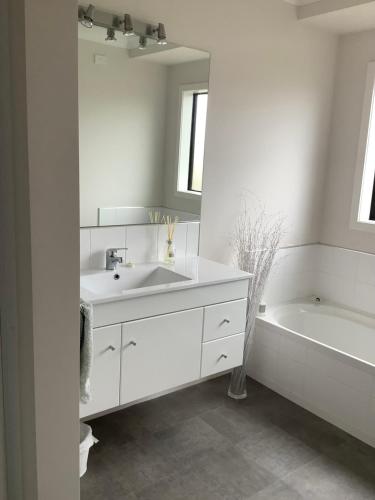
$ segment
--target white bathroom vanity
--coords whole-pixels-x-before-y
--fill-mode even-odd
[[[251,275],[199,257],[188,259],[182,259],[172,266],[159,263],[140,264],[132,268],[121,266],[117,269],[118,279],[114,279],[114,273],[110,271],[87,271],[81,273],[81,298],[93,305],[94,342],[94,364],[91,378],[92,400],[87,404],[81,404],[80,417],[84,418],[161,394],[238,366],[242,363],[248,292]]]

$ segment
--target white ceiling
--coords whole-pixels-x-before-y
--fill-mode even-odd
[[[375,2],[356,6],[356,7],[333,11],[303,19],[299,21],[312,25],[329,32],[335,33],[340,35],[353,33],[375,29]]]
[[[331,32],[337,34],[345,34],[369,30],[375,28],[375,0],[284,0],[285,2],[295,5],[299,22],[310,24],[325,31]]]

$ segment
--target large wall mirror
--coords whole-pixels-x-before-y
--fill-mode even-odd
[[[81,227],[114,225],[145,224],[155,221],[155,214],[176,216],[182,222],[199,220],[201,203],[210,57],[207,52],[173,44],[149,46],[137,37],[126,37],[116,33],[114,41],[102,28],[94,26],[91,30],[79,25],[79,122],[80,144],[80,207]]]

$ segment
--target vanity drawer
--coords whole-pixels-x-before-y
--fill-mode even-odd
[[[221,339],[211,341],[203,344],[202,349],[201,377],[205,377],[234,368],[242,364],[243,357],[244,339],[245,334],[242,333]]]
[[[247,299],[241,299],[241,300],[205,307],[203,342],[209,341],[241,333],[245,331],[246,319]]]

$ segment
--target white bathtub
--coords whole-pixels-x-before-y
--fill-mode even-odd
[[[266,313],[257,319],[255,338],[248,366],[249,375],[279,393],[375,447],[375,317],[359,314],[333,305],[304,302],[295,302],[269,308]]]

